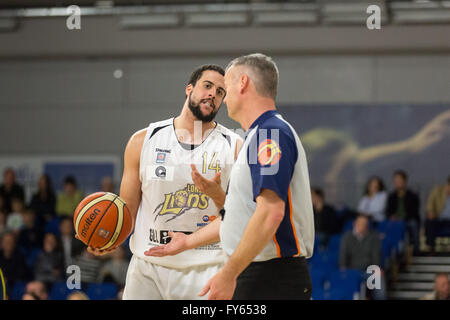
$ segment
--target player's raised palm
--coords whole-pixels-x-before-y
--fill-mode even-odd
[[[181,232],[169,232],[168,234],[171,240],[168,244],[153,247],[143,253],[147,256],[152,256],[161,257],[170,255],[175,255],[187,249],[187,243],[186,239],[187,235]]]
[[[225,196],[225,193],[221,185],[221,175],[220,171],[216,173],[215,177],[211,180],[204,177],[197,171],[195,165],[191,164],[191,168],[192,170],[191,175],[194,183],[199,190],[211,198],[219,209],[222,208]]]

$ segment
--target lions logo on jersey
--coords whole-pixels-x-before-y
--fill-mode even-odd
[[[197,208],[203,210],[208,207],[208,203],[209,197],[199,191],[197,187],[193,184],[188,184],[185,188],[177,191],[173,193],[169,193],[164,195],[164,201],[156,207],[154,213],[156,213],[155,220],[161,216],[170,215],[174,215],[165,222],[167,222],[172,220],[180,216],[190,209]]]

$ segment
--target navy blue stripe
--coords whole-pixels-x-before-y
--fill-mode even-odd
[[[285,199],[285,212],[284,217],[279,227],[276,232],[275,237],[280,248],[281,257],[291,257],[298,254],[298,249],[296,243],[295,237],[290,218],[290,208],[289,204],[288,199]]]

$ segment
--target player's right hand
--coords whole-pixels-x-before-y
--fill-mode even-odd
[[[87,249],[88,252],[96,256],[103,256],[112,252],[116,250],[116,248],[107,249],[105,250],[101,250],[97,248],[94,248],[90,246],[88,246]],[[79,238],[77,234],[75,234],[75,238],[81,241]]]
[[[188,249],[187,244],[187,235],[181,232],[171,232],[170,230],[168,234],[171,239],[169,243],[159,246],[155,246],[144,252],[144,255],[148,256],[152,256],[161,257],[169,255],[170,256],[175,255],[184,251]]]

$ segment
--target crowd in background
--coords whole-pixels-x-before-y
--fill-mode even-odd
[[[110,255],[96,257],[88,252],[85,245],[75,238],[72,218],[76,207],[85,195],[79,188],[75,177],[69,176],[65,177],[63,190],[56,194],[49,176],[44,174],[39,177],[37,193],[33,194],[30,202],[26,204],[24,188],[16,181],[14,169],[8,168],[3,172],[3,182],[0,187],[0,267],[6,279],[8,289],[12,288],[16,281],[28,282],[22,299],[47,299],[49,290],[55,282],[64,281],[67,277],[66,271],[68,266],[76,265],[80,266],[82,287],[90,283],[107,282],[115,283],[119,289],[119,300],[125,281],[127,268],[131,254],[126,243]],[[434,249],[436,237],[443,235],[450,236],[450,176],[441,184],[434,187],[427,198],[425,220],[421,222],[420,207],[420,199],[416,193],[408,187],[408,175],[405,171],[397,170],[392,175],[392,190],[389,194],[382,179],[376,176],[368,179],[362,196],[355,209],[347,209],[338,213],[334,207],[326,202],[324,192],[319,188],[311,188],[311,195],[314,209],[316,240],[319,247],[327,246],[328,239],[333,235],[341,232],[348,221],[354,221],[351,230],[344,233],[340,244],[339,265],[341,269],[353,269],[364,270],[370,265],[380,265],[381,240],[373,227],[385,220],[404,221],[409,239],[415,254],[420,252],[419,234],[422,227],[425,231],[426,243],[431,253]],[[101,182],[101,191],[114,192],[114,184],[111,177],[105,177]],[[70,295],[69,299],[89,299],[81,290]]]
[[[422,228],[426,243],[426,254],[433,255],[435,251],[437,237],[450,237],[450,175],[444,183],[434,186],[427,198],[425,219],[422,224],[420,212],[420,200],[418,194],[408,187],[408,174],[402,170],[396,170],[392,176],[392,190],[388,192],[382,179],[377,176],[370,177],[365,186],[363,194],[355,209],[345,209],[340,212],[326,202],[323,190],[312,187],[311,192],[314,212],[316,239],[319,248],[326,247],[329,240],[333,235],[343,233],[342,239],[339,246],[339,266],[341,270],[351,269],[365,272],[370,265],[384,266],[380,259],[382,255],[382,235],[377,230],[377,225],[385,221],[403,221],[405,226],[407,238],[414,255],[421,254],[420,235]],[[372,292],[378,295],[377,299],[386,299],[386,281],[383,270],[381,268],[382,290]],[[344,227],[348,221],[353,221],[351,229],[345,232]],[[441,281],[444,275],[436,276],[436,281]],[[450,299],[449,294],[440,294],[446,299]]]
[[[80,266],[80,271],[82,288],[86,288],[89,283],[110,282],[116,284],[119,289],[119,295],[124,286],[127,268],[131,254],[127,245],[123,245],[108,256],[97,257],[88,252],[85,245],[74,237],[73,216],[75,209],[84,196],[83,192],[79,190],[75,176],[67,176],[64,180],[63,190],[57,195],[53,189],[52,183],[48,175],[42,174],[38,181],[38,188],[36,193],[32,195],[31,201],[26,204],[24,189],[16,180],[14,169],[9,168],[4,171],[3,182],[0,187],[0,267],[6,280],[6,286],[9,295],[16,282],[28,282],[22,299],[46,299],[53,284],[61,281],[65,281],[68,275],[66,271],[68,266],[75,265]],[[114,192],[114,185],[111,177],[104,177],[101,182],[101,191]],[[70,295],[70,299],[88,297],[80,291]]]

